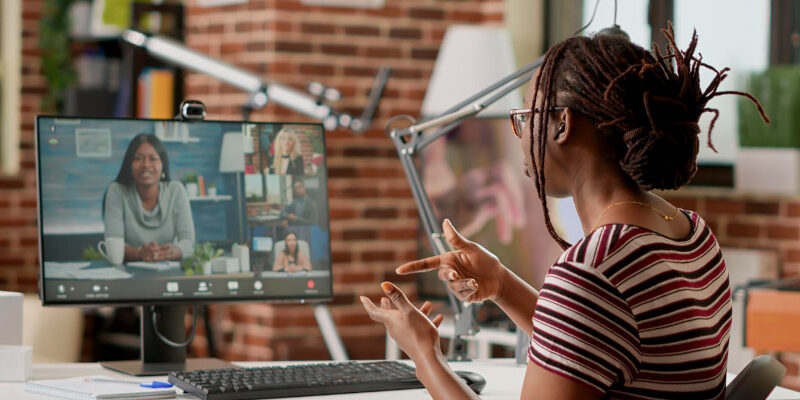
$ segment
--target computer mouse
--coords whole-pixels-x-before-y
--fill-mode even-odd
[[[456,374],[463,379],[468,386],[477,394],[480,394],[486,384],[485,378],[479,374],[471,371],[455,371]]]

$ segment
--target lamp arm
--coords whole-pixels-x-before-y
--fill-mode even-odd
[[[250,104],[246,105],[247,111],[265,106],[269,100],[300,113],[322,121],[326,129],[332,130],[341,126],[352,129],[356,132],[361,132],[369,127],[392,68],[385,67],[380,70],[369,95],[369,101],[361,117],[356,119],[346,114],[337,112],[330,106],[322,101],[322,97],[316,97],[288,86],[272,82],[264,82],[259,76],[193,50],[178,41],[163,35],[147,35],[136,30],[126,29],[121,36],[125,42],[144,49],[153,56],[171,64],[194,71],[206,74],[245,91],[251,94]]]
[[[439,223],[433,211],[430,200],[421,181],[412,156],[419,150],[456,127],[464,120],[473,116],[530,80],[534,70],[542,64],[543,56],[526,66],[455,105],[443,113],[427,121],[419,123],[412,117],[404,115],[395,116],[387,122],[385,130],[395,146],[410,187],[423,226],[434,253],[441,255],[452,249],[445,239]],[[455,333],[448,352],[448,359],[463,360],[468,358],[466,342],[463,336],[472,335],[478,332],[479,328],[475,320],[477,305],[464,303],[458,299],[448,290],[448,298],[455,315]],[[410,126],[400,129],[393,129],[392,125],[401,120],[411,122]],[[422,131],[438,127],[437,130],[423,138]]]

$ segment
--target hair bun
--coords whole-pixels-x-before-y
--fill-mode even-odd
[[[642,188],[646,190],[659,189],[671,190],[676,189],[688,183],[695,174],[697,170],[696,160],[699,149],[699,126],[692,122],[664,124],[654,130],[650,128],[638,128],[627,132],[622,136],[627,149],[620,161],[621,168]]]

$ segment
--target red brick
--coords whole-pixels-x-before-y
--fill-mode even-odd
[[[380,233],[380,238],[385,239],[399,240],[406,239],[410,240],[417,238],[418,234],[417,230],[413,229],[383,229]],[[415,209],[413,217],[416,217],[416,211]]]
[[[365,76],[372,77],[376,75],[379,70],[376,68],[366,67],[348,66],[344,68],[344,75],[349,76],[361,76],[361,77]],[[396,77],[396,71],[392,71],[392,78]]]
[[[18,189],[23,188],[25,183],[23,179],[17,178],[0,178],[0,189]]]
[[[369,57],[378,58],[399,58],[403,55],[401,49],[394,47],[368,47],[365,54]]]
[[[767,227],[767,237],[773,239],[791,239],[793,240],[800,239],[800,228],[792,226],[787,226],[773,225]]]
[[[778,215],[779,207],[778,202],[767,202],[749,201],[745,203],[745,213],[749,215]]]
[[[428,8],[413,8],[409,10],[409,16],[412,18],[423,19],[436,20],[440,20],[444,18],[444,11],[440,9]]]
[[[756,238],[760,236],[761,229],[758,225],[733,222],[728,224],[727,229],[727,234],[732,237],[745,238]]]
[[[380,36],[380,28],[372,26],[354,25],[355,26],[345,26],[344,29],[345,34],[357,36]]]
[[[364,271],[366,272],[348,272],[341,274],[336,275],[336,282],[341,283],[361,283],[376,282],[378,278],[374,272]]]
[[[800,217],[800,203],[787,203],[786,206],[785,212],[786,216],[793,217]]]
[[[292,42],[284,41],[277,41],[275,44],[275,50],[277,51],[299,53],[306,53],[311,52],[312,48],[311,44],[307,43]]]
[[[786,262],[800,263],[800,249],[790,249],[783,252],[783,261]]]
[[[301,31],[305,33],[324,34],[331,34],[335,33],[336,29],[336,25],[327,24],[311,23],[307,23],[303,22],[300,27]]]
[[[268,48],[266,43],[262,42],[248,42],[245,47],[248,52],[253,52],[264,51]]]
[[[353,167],[329,167],[328,171],[329,177],[334,178],[348,178],[357,176],[357,170]]]
[[[266,23],[267,29],[273,30],[279,32],[290,32],[294,30],[294,26],[291,22],[285,21],[270,21]]]
[[[396,260],[394,251],[368,251],[361,254],[362,261],[367,262],[390,261]]]
[[[377,168],[363,169],[359,171],[358,176],[369,178],[383,178],[400,177],[405,175],[398,165],[398,168]]]
[[[416,69],[398,68],[392,71],[392,79],[419,79],[423,77],[422,71]]]
[[[347,230],[343,231],[343,239],[348,240],[354,240],[373,239],[377,237],[377,233],[375,230],[361,229],[353,229],[351,230]]]
[[[391,208],[367,208],[365,211],[363,216],[366,218],[387,219],[392,219],[397,218],[398,214],[398,210]]]
[[[366,14],[371,16],[392,17],[400,17],[406,15],[406,11],[404,9],[396,7],[392,7],[387,5],[382,8],[376,9],[369,9],[365,11]]]
[[[484,20],[484,14],[479,12],[469,11],[459,11],[457,10],[452,12],[447,15],[447,19],[455,21],[472,23],[481,22]]]
[[[744,203],[740,201],[727,199],[717,198],[707,198],[706,201],[706,212],[710,213],[733,214],[739,214],[743,213],[745,208]]]
[[[331,65],[309,64],[301,64],[299,68],[300,72],[304,74],[310,74],[317,75],[330,76],[334,75],[334,67]]]
[[[698,206],[698,200],[693,198],[679,197],[667,197],[667,199],[670,203],[676,207],[689,210],[697,210]]]
[[[351,209],[332,208],[329,214],[332,219],[346,219],[355,218],[357,215],[356,211]]]
[[[225,54],[230,54],[241,53],[245,51],[245,45],[242,43],[223,43],[220,48],[220,52],[224,55]]]
[[[323,44],[320,48],[322,53],[328,54],[339,55],[354,55],[358,53],[358,48],[352,45],[334,44]]]
[[[409,28],[398,27],[389,29],[389,37],[397,39],[418,39],[422,38],[422,30],[418,28]]]

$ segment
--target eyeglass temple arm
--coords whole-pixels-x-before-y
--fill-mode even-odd
[[[414,136],[428,129],[441,127],[418,141],[412,138],[411,143],[416,142],[413,151],[422,149],[430,143],[458,126],[462,121],[479,113],[484,109],[502,98],[512,91],[527,83],[531,78],[535,70],[542,64],[544,55],[530,64],[505,77],[486,88],[455,105],[432,119],[393,132],[399,136]]]

